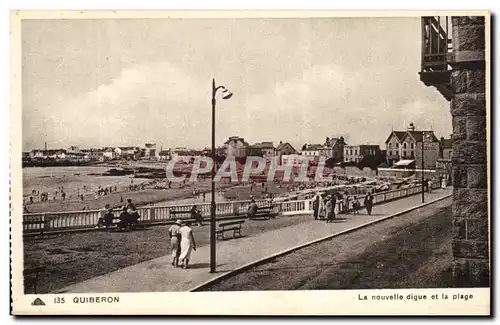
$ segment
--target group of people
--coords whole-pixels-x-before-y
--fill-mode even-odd
[[[121,229],[129,230],[134,229],[137,225],[139,221],[140,216],[137,210],[135,205],[131,199],[127,199],[127,204],[123,206],[120,213],[118,217],[119,221],[116,225],[116,228]],[[103,215],[99,217],[96,227],[99,228],[105,227],[106,228],[115,228],[114,220],[115,216],[113,209],[109,204],[106,204]]]
[[[179,267],[186,269],[188,266],[192,250],[196,251],[196,245],[194,236],[192,230],[190,226],[190,222],[185,222],[179,219],[170,227],[168,231],[171,245],[172,263],[172,267]]]
[[[335,210],[338,200],[338,213],[348,213],[351,209],[354,215],[359,215],[359,212],[361,205],[357,196],[351,198],[348,194],[343,195],[337,192],[329,195],[324,193],[316,195],[313,200],[313,208],[314,218],[317,220],[325,220],[332,223],[336,216]],[[368,215],[371,215],[373,204],[373,196],[369,191],[364,198],[364,204]]]

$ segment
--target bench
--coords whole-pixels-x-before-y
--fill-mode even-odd
[[[244,222],[246,222],[244,220],[240,220],[238,221],[234,221],[230,222],[220,223],[219,226],[221,229],[217,230],[216,233],[217,239],[221,239],[221,240],[225,239],[224,234],[224,233],[229,231],[233,231],[233,238],[240,237],[241,237],[241,227]]]
[[[37,225],[41,226],[37,229],[28,229],[30,232],[39,233],[42,239],[43,239],[44,235],[44,231],[46,226],[47,226],[47,221],[43,219],[37,219],[33,220],[23,221],[23,225]]]
[[[170,214],[175,216],[176,215],[185,215],[189,218],[185,219],[183,220],[189,222],[199,223],[199,221],[193,218],[192,219],[191,211],[178,211],[172,210],[171,209]],[[202,220],[200,221],[204,222],[205,221],[203,217],[203,215],[202,217],[200,212],[200,215]]]
[[[251,217],[247,217],[252,220],[253,219],[263,218],[267,220],[271,218],[275,219],[278,214],[279,213],[274,212],[272,206],[267,206],[263,207],[259,207],[257,208],[257,212]]]

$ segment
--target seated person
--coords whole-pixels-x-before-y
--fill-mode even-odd
[[[119,216],[119,220],[118,227],[121,228],[128,228],[128,226],[130,223],[131,219],[130,215],[127,211],[127,210],[126,206],[124,206]]]
[[[133,204],[131,199],[127,199],[127,204],[126,206],[127,212],[130,216],[130,218],[129,222],[132,223],[137,223],[140,217],[136,209],[136,208],[135,204]]]
[[[109,205],[106,205],[106,212],[103,217],[104,225],[106,228],[113,226],[114,215],[113,210]]]
[[[195,219],[197,223],[201,226],[203,226],[203,218],[200,211],[197,208],[194,204],[190,211],[191,215],[191,218]]]
[[[248,208],[247,215],[248,218],[252,218],[257,213],[258,207],[254,199],[252,199],[250,204]]]

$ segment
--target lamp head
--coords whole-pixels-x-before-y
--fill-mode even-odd
[[[228,90],[224,88],[222,92],[222,97],[225,101],[226,100],[231,98],[233,94]]]

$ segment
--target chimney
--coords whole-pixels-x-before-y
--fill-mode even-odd
[[[47,142],[45,142],[45,151],[47,151]]]
[[[410,123],[408,127],[408,131],[415,131],[415,127],[413,123]]]

